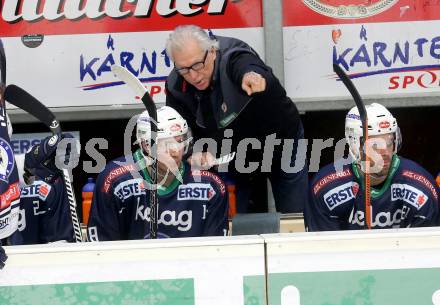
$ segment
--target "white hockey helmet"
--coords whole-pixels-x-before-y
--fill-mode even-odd
[[[397,122],[393,115],[383,106],[377,103],[373,103],[365,106],[368,119],[368,136],[372,136],[393,133],[394,135],[394,153],[397,153],[401,146],[402,139]],[[361,143],[361,139],[363,136],[363,128],[360,116],[357,107],[353,107],[346,116],[345,123],[345,134],[346,140],[349,145],[349,151],[355,162],[361,161],[360,147]]]
[[[157,110],[158,127],[157,138],[158,140],[168,138],[179,136],[184,136],[184,140],[189,143],[190,138],[188,125],[186,121],[177,111],[172,108],[168,106],[163,106]],[[139,117],[137,121],[136,131],[136,135],[137,143],[140,144],[143,140],[150,145],[151,135],[150,117],[147,111],[144,111]]]

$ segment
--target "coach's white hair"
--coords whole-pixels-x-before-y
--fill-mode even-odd
[[[183,50],[188,41],[193,40],[197,42],[200,47],[204,50],[209,50],[213,48],[218,51],[219,45],[217,40],[213,39],[201,28],[197,26],[193,25],[183,25],[175,28],[175,29],[169,36],[166,43],[166,51],[171,60],[174,61],[173,55],[173,51],[179,51]]]

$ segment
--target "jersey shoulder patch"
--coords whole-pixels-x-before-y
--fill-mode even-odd
[[[113,182],[119,177],[126,174],[137,171],[137,166],[136,168],[135,164],[129,163],[124,163],[126,164],[121,163],[121,165],[118,164],[113,161],[105,168],[103,173],[102,174],[104,175],[102,183],[102,191],[106,193],[108,193]]]
[[[191,176],[194,177],[202,177],[201,183],[202,182],[205,182],[203,181],[204,179],[203,178],[208,178],[208,180],[214,182],[215,184],[219,189],[221,194],[224,195],[226,191],[226,186],[225,184],[220,177],[213,173],[208,171],[200,170],[194,170],[192,171],[191,172]]]
[[[411,184],[414,183],[413,186],[419,185],[419,187],[424,188],[438,201],[438,189],[435,185],[436,183],[434,179],[428,171],[427,171],[421,166],[417,163],[411,160],[405,158],[399,157],[401,161],[401,176],[404,177],[405,181]]]
[[[353,175],[351,170],[350,168],[346,168],[342,171],[338,171],[340,172],[334,171],[327,174],[324,174],[325,176],[321,178],[318,178],[316,182],[312,185],[312,190],[315,196],[316,195],[317,195],[319,191],[331,183],[339,180],[345,178],[350,177]],[[327,167],[326,167],[322,169],[324,172]]]

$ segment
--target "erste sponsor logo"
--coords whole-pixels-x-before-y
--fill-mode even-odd
[[[177,200],[193,200],[208,201],[212,199],[216,194],[216,193],[211,184],[197,183],[188,183],[190,184],[180,185],[178,188]]]
[[[329,209],[329,210],[333,210],[334,208],[355,198],[358,192],[359,188],[359,184],[355,182],[351,181],[341,185],[325,193],[323,197],[325,202]]]
[[[129,198],[133,196],[140,196],[141,194],[145,194],[145,185],[143,179],[139,178],[137,179],[131,179],[123,182],[117,185],[114,190],[114,195],[118,197],[121,201],[124,201]]]
[[[428,196],[422,191],[410,185],[406,184],[392,184],[390,190],[391,188],[391,201],[402,200],[416,208],[418,210],[427,202]]]

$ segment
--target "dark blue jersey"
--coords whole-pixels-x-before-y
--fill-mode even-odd
[[[42,181],[36,181],[31,185],[23,187],[21,191],[20,202],[20,213],[18,229],[10,238],[11,244],[15,245],[48,243],[62,240],[72,242],[73,240],[73,227],[67,197],[62,179],[59,177],[49,184]]]
[[[371,225],[372,229],[432,226],[437,225],[439,191],[432,176],[415,162],[394,155],[388,176],[379,188],[371,187]],[[366,229],[365,218],[364,181],[363,173],[354,165],[345,165],[342,171],[336,172],[334,163],[321,169],[316,175],[310,185],[310,200],[305,210],[305,220],[308,231],[345,230]]]
[[[88,226],[88,240],[93,241],[143,239],[149,238],[150,219],[149,192],[146,181],[149,181],[149,177],[145,170],[140,172],[137,163],[127,163],[123,156],[109,163],[97,178],[90,214]],[[219,177],[212,173],[205,171],[191,171],[188,163],[183,162],[180,169],[183,184],[176,179],[167,187],[158,189],[159,216],[158,221],[158,238],[166,238],[225,235],[227,231],[228,194],[224,183]],[[134,160],[140,160],[139,155],[136,159],[137,152]]]

